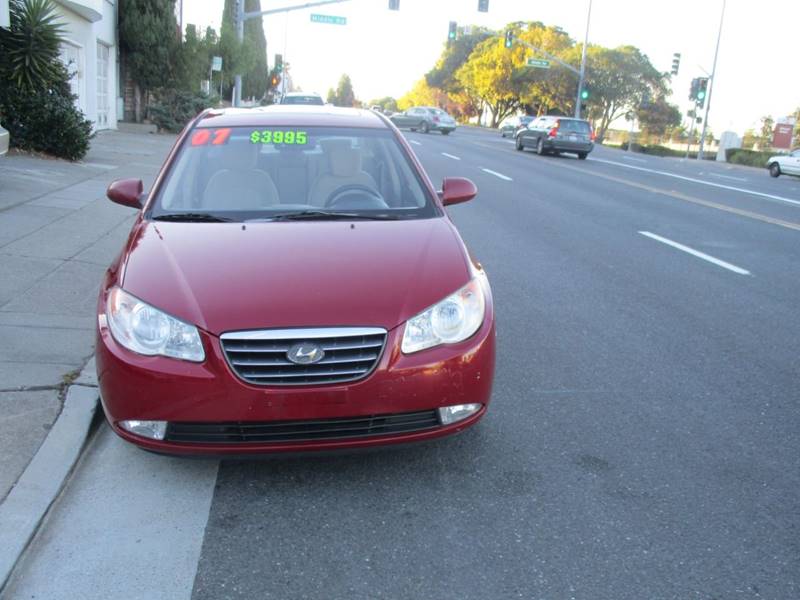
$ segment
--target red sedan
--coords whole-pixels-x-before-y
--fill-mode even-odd
[[[111,426],[122,438],[152,451],[182,454],[220,454],[352,448],[430,439],[462,431],[482,418],[490,401],[495,359],[495,331],[490,287],[481,266],[473,261],[443,207],[472,199],[478,191],[470,180],[447,177],[437,193],[402,135],[386,118],[371,111],[322,107],[280,106],[261,109],[205,111],[184,129],[149,193],[143,194],[141,180],[117,180],[107,189],[110,200],[141,210],[124,247],[105,275],[97,306],[97,365],[103,408]]]

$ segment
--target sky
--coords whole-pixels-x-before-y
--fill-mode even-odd
[[[277,52],[290,64],[294,85],[325,95],[344,73],[350,75],[357,98],[366,101],[385,96],[401,97],[434,65],[443,48],[450,20],[460,25],[480,25],[499,30],[512,21],[538,21],[563,28],[573,39],[583,42],[590,0],[489,0],[489,13],[477,12],[478,0],[400,0],[400,11],[388,11],[388,0],[352,0],[341,3],[268,16],[263,19],[270,67]],[[710,129],[717,135],[728,129],[741,135],[747,128],[758,128],[761,116],[785,117],[800,106],[800,78],[797,74],[797,33],[800,22],[800,0],[727,0],[716,70],[716,83],[711,90]],[[588,42],[611,47],[630,44],[639,47],[660,71],[670,71],[674,52],[682,53],[679,76],[673,77],[671,101],[685,112],[689,107],[688,94],[692,78],[711,74],[723,0],[592,0]],[[183,22],[219,28],[224,0],[183,0]],[[345,26],[311,23],[310,13],[343,16],[348,20]],[[303,4],[309,0],[261,0],[263,10]]]

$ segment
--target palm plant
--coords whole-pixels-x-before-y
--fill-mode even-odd
[[[49,0],[11,0],[9,4],[10,24],[8,29],[0,28],[0,78],[22,89],[32,90],[48,88],[63,82],[64,70],[59,58],[59,47],[65,30],[63,23],[59,22],[53,3]]]

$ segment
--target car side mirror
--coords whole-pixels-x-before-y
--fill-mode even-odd
[[[477,195],[478,191],[476,186],[470,179],[458,177],[449,177],[443,179],[442,190],[438,193],[444,206],[447,206],[464,202],[471,200]]]
[[[143,182],[139,179],[129,178],[131,179],[122,179],[113,181],[107,189],[106,195],[112,201],[118,204],[133,208],[142,209],[144,199],[143,188]]]

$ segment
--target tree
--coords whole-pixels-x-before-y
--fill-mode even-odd
[[[646,89],[653,98],[666,94],[666,76],[655,69],[647,57],[638,48],[631,46],[622,46],[612,49],[595,46],[588,46],[587,51],[586,86],[590,90],[589,117],[600,122],[597,128],[597,139],[602,141],[610,123],[627,111],[638,107]]]
[[[445,100],[447,96],[441,89],[430,87],[424,77],[415,83],[414,87],[397,101],[398,110],[406,110],[411,107],[416,106],[439,106],[441,102]]]
[[[796,108],[793,114],[794,122],[794,130],[793,147],[800,147],[800,107]]]
[[[244,42],[238,42],[234,19],[235,0],[225,0],[222,17],[219,41],[217,48],[218,54],[223,60],[223,70],[221,74],[223,85],[223,97],[230,97],[232,93],[234,78],[237,73],[243,76],[243,97],[247,97],[244,93],[244,84],[245,74],[256,68],[257,52],[251,42],[251,38],[245,38]],[[264,46],[264,59],[266,62],[266,51]]]
[[[356,101],[351,80],[348,74],[343,74],[340,78],[336,91],[330,89],[328,93],[327,101],[337,106],[350,107],[355,106]]]
[[[667,102],[663,96],[659,96],[656,100],[645,107],[640,107],[637,113],[637,117],[641,127],[645,130],[648,135],[654,135],[660,137],[664,136],[667,130],[678,126],[681,122],[682,116],[678,107]]]
[[[244,21],[244,44],[251,57],[250,68],[243,73],[242,86],[242,97],[254,97],[260,100],[266,93],[268,73],[267,66],[267,50],[262,18],[261,16]],[[261,12],[261,0],[245,0],[245,12]]]
[[[492,117],[491,126],[495,127],[520,106],[519,90],[515,88],[512,76],[514,69],[513,52],[509,52],[499,35],[487,39],[477,45],[466,63],[456,71],[455,77],[466,92],[482,101],[489,110]]]
[[[178,35],[176,35],[177,23],[174,12],[174,0],[120,0],[119,9],[119,44],[124,57],[124,63],[134,83],[136,121],[140,123],[142,116],[142,96],[146,97],[148,91],[156,88],[169,86],[175,80],[177,72],[176,65],[180,56]]]
[[[754,129],[750,128],[744,132],[742,140],[742,148],[747,149],[752,149],[757,142],[758,138]]]
[[[770,114],[761,118],[760,133],[758,140],[759,149],[763,149],[768,148],[771,144],[774,126],[774,119]]]

